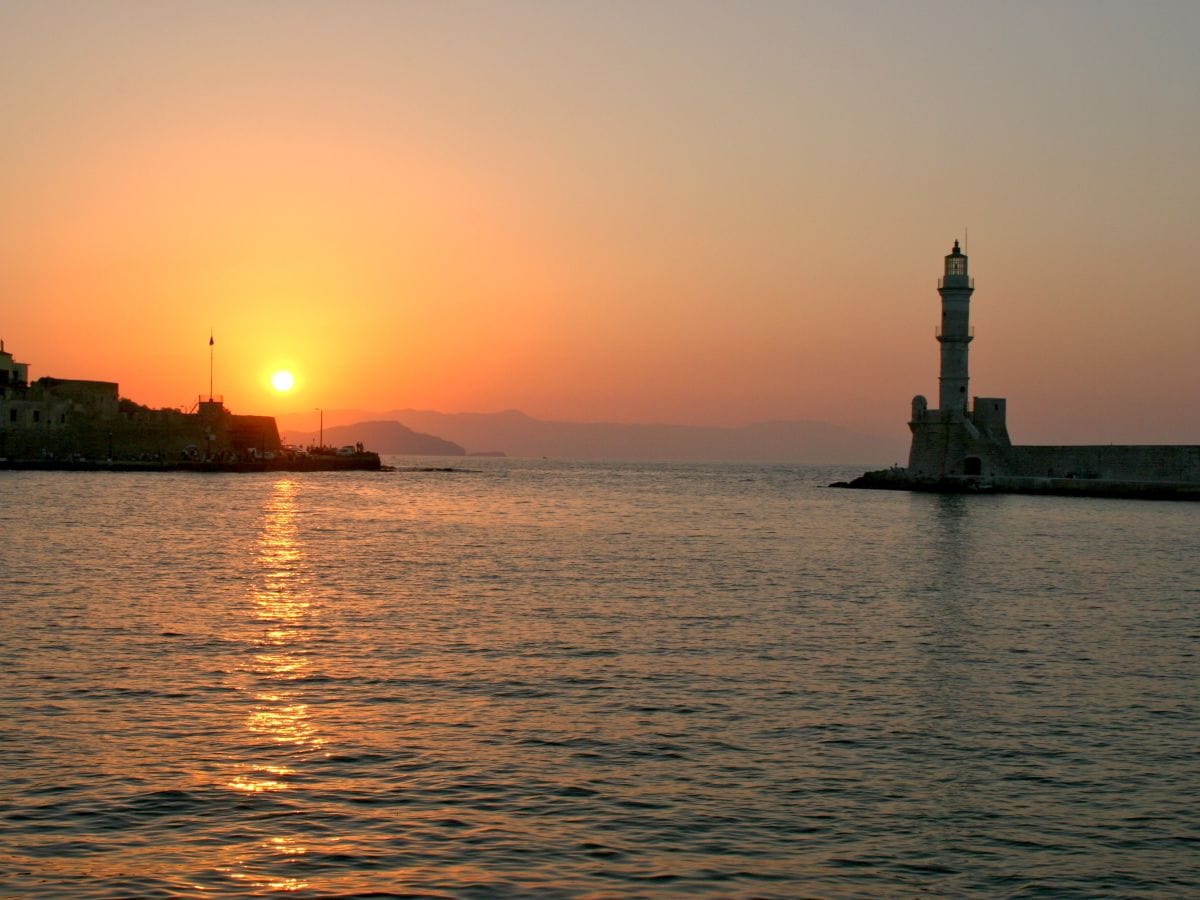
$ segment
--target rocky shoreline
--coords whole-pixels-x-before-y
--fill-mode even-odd
[[[935,479],[910,476],[904,468],[892,468],[865,473],[849,482],[835,482],[831,487],[855,489],[887,490],[947,494],[1012,494],[1099,497],[1133,499],[1200,501],[1200,483],[1192,482],[1141,481],[1082,478],[1025,477],[1017,476],[947,476]]]
[[[391,471],[392,467],[383,465],[378,454],[371,452],[363,452],[345,456],[329,455],[287,456],[274,459],[232,461],[196,460],[0,460],[0,470],[99,472],[181,472],[214,473],[354,471]]]

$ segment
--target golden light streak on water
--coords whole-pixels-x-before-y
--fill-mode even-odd
[[[308,583],[304,572],[305,556],[297,535],[296,484],[288,479],[277,481],[265,505],[258,547],[259,578],[251,593],[251,615],[260,628],[248,637],[250,659],[242,666],[242,674],[262,687],[252,691],[255,705],[245,718],[245,730],[251,735],[298,752],[315,750],[325,744],[310,716],[310,707],[294,684],[311,670],[308,633],[315,624],[315,609],[308,596]],[[286,893],[307,889],[309,882],[300,878],[281,876],[277,870],[268,875],[261,874],[262,856],[277,858],[282,865],[308,851],[294,835],[276,834],[259,844],[262,853],[255,861],[239,855],[228,873],[249,891]],[[263,762],[233,776],[225,784],[228,789],[250,795],[283,792],[291,788],[290,779],[299,774],[294,766]]]
[[[303,855],[308,852],[307,848],[300,845],[295,838],[279,836],[270,839],[264,844],[279,853],[289,856]]]
[[[254,657],[255,662],[259,664],[254,670],[258,675],[283,680],[291,680],[302,676],[302,670],[309,666],[309,661],[303,657],[290,654],[276,653],[274,654],[259,654]]]
[[[269,791],[279,791],[286,790],[288,786],[285,782],[265,779],[261,780],[255,780],[249,777],[240,775],[235,777],[225,785],[233,790],[249,793],[259,793]]]
[[[227,788],[246,793],[255,793],[281,791],[288,789],[289,785],[286,779],[296,774],[296,769],[286,766],[254,765],[249,767],[247,774],[238,774],[225,784]]]
[[[308,704],[297,703],[289,705],[255,710],[248,718],[247,727],[253,733],[267,736],[279,743],[287,743],[304,746],[317,747],[323,743],[308,720]]]
[[[243,884],[247,891],[293,892],[306,889],[310,882],[295,878],[285,878],[265,877],[251,873],[228,870],[229,877]]]
[[[306,582],[303,573],[304,553],[297,539],[296,484],[287,478],[277,481],[267,502],[258,544],[262,583],[253,593],[254,618],[264,625],[264,630],[253,638],[254,648],[270,648],[269,652],[256,652],[248,670],[260,679],[288,681],[300,678],[311,663],[303,646],[308,642],[306,630],[311,624],[312,605],[305,594]],[[252,734],[268,736],[275,742],[313,748],[323,743],[309,718],[309,704],[300,701],[295,690],[260,691],[254,696],[259,705],[247,716],[246,727]]]

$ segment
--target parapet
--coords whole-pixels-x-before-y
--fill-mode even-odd
[[[996,398],[974,397],[973,402],[972,420],[976,428],[990,437],[995,441],[1006,445],[1010,443],[1006,421],[1006,398]]]
[[[911,422],[920,422],[925,420],[928,409],[928,405],[926,397],[922,395],[915,395],[912,400],[912,409]]]

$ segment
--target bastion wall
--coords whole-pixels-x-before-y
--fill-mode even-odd
[[[1098,445],[1054,446],[1026,445],[1012,447],[1007,462],[1007,474],[1032,477],[1100,479],[1126,481],[1200,481],[1200,446],[1174,445]]]

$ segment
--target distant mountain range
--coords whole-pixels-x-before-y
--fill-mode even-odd
[[[361,442],[368,449],[384,454],[435,456],[462,456],[467,453],[462,446],[435,436],[416,432],[398,421],[367,421],[348,425],[331,426],[324,429],[323,440],[327,446],[341,447]],[[322,437],[319,432],[295,432],[284,430],[283,442],[305,446],[317,443]]]
[[[789,462],[816,464],[889,464],[907,456],[907,441],[863,434],[821,421],[774,421],[739,427],[560,422],[539,420],[519,412],[445,414],[431,411],[405,409],[379,413],[348,410],[324,412],[326,420],[340,424],[325,427],[325,441],[332,446],[362,442],[369,448],[385,454],[456,455],[468,453],[502,453],[509,456],[596,459]],[[279,418],[287,442],[307,444],[316,441],[317,433],[311,430],[312,415]]]

